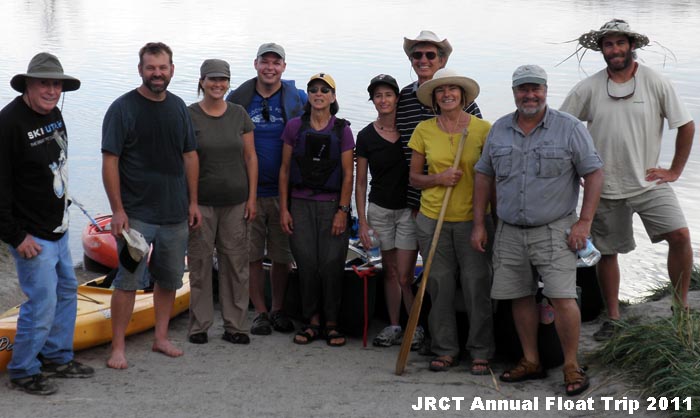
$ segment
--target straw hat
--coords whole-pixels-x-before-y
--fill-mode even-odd
[[[16,75],[11,79],[10,83],[13,89],[23,94],[26,88],[26,78],[63,80],[63,85],[62,92],[77,90],[81,84],[79,80],[73,77],[64,74],[62,65],[56,56],[46,52],[42,52],[34,56],[30,62],[26,73]]]
[[[440,40],[434,32],[426,30],[422,30],[419,35],[415,39],[411,39],[404,37],[403,48],[407,56],[411,59],[411,50],[413,46],[419,43],[430,43],[436,45],[438,48],[443,50],[445,55],[445,60],[447,60],[452,52],[453,48],[447,39]]]
[[[463,88],[466,94],[466,98],[465,103],[469,104],[474,101],[479,94],[480,88],[477,82],[470,78],[460,75],[454,70],[444,68],[437,71],[432,79],[422,84],[417,91],[417,97],[421,103],[432,108],[433,107],[432,94],[435,88],[445,85],[457,85]]]
[[[619,19],[613,19],[602,26],[598,31],[592,30],[581,35],[578,40],[582,47],[596,51],[600,51],[600,42],[603,37],[610,35],[617,34],[627,36],[634,40],[635,49],[642,48],[648,45],[650,41],[648,37],[639,33],[632,31],[629,25],[626,21]]]

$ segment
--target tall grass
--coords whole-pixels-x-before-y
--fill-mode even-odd
[[[621,322],[620,330],[594,354],[605,364],[619,368],[633,381],[638,383],[642,389],[643,396],[665,397],[669,400],[678,397],[682,401],[688,397],[692,398],[692,410],[670,411],[672,417],[697,417],[700,406],[700,314],[676,308],[672,317],[657,319],[651,322],[634,322],[640,319]],[[681,409],[685,409],[685,404],[681,403]]]
[[[674,290],[673,287],[670,282],[665,283],[651,289],[650,290],[651,293],[647,296],[643,298],[642,302],[646,302],[655,301],[659,300],[668,295],[672,294]],[[700,268],[698,265],[694,265],[691,274],[690,290],[700,290]]]

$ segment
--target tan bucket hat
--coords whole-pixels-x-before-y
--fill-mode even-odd
[[[432,95],[435,88],[444,85],[457,85],[463,88],[466,93],[466,103],[470,104],[478,97],[480,90],[478,83],[473,79],[460,75],[454,70],[444,68],[437,71],[432,79],[422,84],[417,91],[417,96],[420,102],[427,106],[433,108]]]

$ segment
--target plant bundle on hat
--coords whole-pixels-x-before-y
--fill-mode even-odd
[[[79,89],[81,82],[76,78],[64,74],[63,68],[60,62],[56,56],[46,52],[42,52],[34,56],[30,62],[26,73],[16,75],[11,79],[10,83],[13,89],[23,94],[26,88],[26,78],[61,80],[63,83],[62,92],[73,91]]]
[[[417,91],[417,96],[420,102],[425,105],[434,108],[433,103],[433,92],[437,87],[445,85],[456,85],[461,87],[465,93],[465,104],[470,104],[478,97],[480,90],[478,83],[473,79],[460,75],[454,70],[444,68],[437,71],[432,79],[422,84]]]
[[[599,30],[592,30],[583,34],[578,38],[578,42],[582,47],[596,51],[600,51],[601,40],[606,36],[613,35],[621,35],[629,37],[633,40],[635,49],[642,48],[648,45],[650,41],[648,37],[631,30],[630,26],[625,20],[619,19],[614,19],[601,26]]]

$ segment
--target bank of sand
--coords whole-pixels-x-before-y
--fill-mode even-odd
[[[250,346],[233,345],[220,339],[223,329],[219,316],[209,332],[210,342],[204,346],[187,343],[187,313],[171,321],[171,339],[185,350],[185,356],[175,359],[151,352],[152,330],[127,338],[130,369],[119,371],[109,369],[104,365],[110,349],[105,345],[77,353],[76,358],[94,367],[97,375],[90,379],[58,380],[59,392],[49,397],[34,396],[0,387],[0,418],[52,417],[56,418],[121,417],[351,417],[418,416],[463,417],[469,416],[536,417],[542,416],[599,417],[629,417],[629,411],[615,409],[612,403],[606,411],[603,397],[611,397],[617,401],[640,400],[640,408],[633,416],[658,417],[663,415],[646,411],[647,402],[639,399],[639,391],[628,382],[622,382],[618,372],[604,370],[592,360],[587,361],[592,382],[590,390],[579,397],[567,398],[564,394],[561,368],[551,369],[548,379],[504,385],[496,379],[506,365],[493,362],[494,376],[473,376],[468,373],[468,360],[445,374],[428,371],[428,358],[411,353],[404,376],[395,376],[394,369],[399,347],[382,349],[369,346],[363,349],[361,339],[350,339],[346,347],[330,348],[321,340],[305,346],[293,345],[290,335],[274,333],[270,336],[253,336]],[[0,262],[0,294],[3,310],[22,300],[12,262],[4,254]],[[538,411],[485,412],[478,409],[470,410],[480,400],[537,401]],[[452,409],[420,412],[412,409],[420,397],[462,398],[459,411],[456,402],[442,403]],[[666,315],[670,313],[668,300],[629,307],[627,315]],[[600,324],[596,322],[582,324],[581,355],[591,352],[597,347],[591,336]],[[559,398],[562,402],[578,400],[578,406],[593,407],[587,411],[562,409],[574,403],[558,405]],[[369,335],[374,335],[384,324],[374,321]],[[700,297],[695,291],[690,304],[698,307]],[[547,397],[553,397],[554,405],[547,410]],[[0,378],[3,387],[8,380],[5,372]]]

